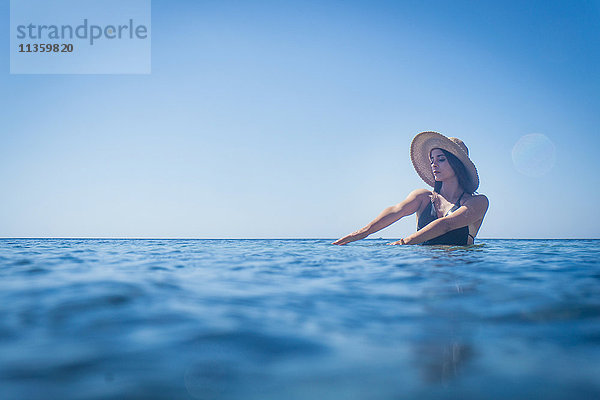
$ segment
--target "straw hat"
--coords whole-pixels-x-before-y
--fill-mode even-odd
[[[429,185],[433,187],[435,183],[435,179],[431,168],[430,153],[432,149],[437,148],[445,150],[456,156],[464,165],[470,179],[471,185],[463,189],[473,192],[479,187],[479,177],[475,166],[468,156],[468,148],[460,139],[452,137],[446,137],[439,133],[435,132],[421,132],[415,136],[411,144],[410,154],[413,165],[420,177]]]

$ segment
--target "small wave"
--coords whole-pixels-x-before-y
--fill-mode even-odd
[[[33,261],[29,259],[21,259],[14,262],[13,265],[18,266],[20,266],[29,265],[33,263]]]

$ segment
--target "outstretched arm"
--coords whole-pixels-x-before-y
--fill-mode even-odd
[[[391,244],[419,244],[444,234],[452,230],[467,226],[483,218],[488,208],[489,204],[487,197],[483,195],[479,195],[472,198],[451,214],[445,217],[436,219],[421,229],[406,238]]]
[[[344,237],[337,240],[332,244],[342,245],[365,238],[371,234],[376,232],[390,225],[403,217],[415,213],[421,206],[423,199],[428,199],[429,191],[422,189],[417,189],[409,194],[405,200],[395,206],[391,206],[383,210],[380,215],[364,227]]]

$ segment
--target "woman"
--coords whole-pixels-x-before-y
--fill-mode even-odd
[[[413,139],[411,146],[411,158],[418,175],[429,185],[434,187],[433,191],[418,189],[410,193],[406,199],[397,205],[386,208],[377,218],[364,227],[332,243],[342,245],[364,238],[390,225],[403,217],[417,213],[417,232],[392,244],[410,245],[415,244],[466,245],[473,244],[476,235],[482,223],[489,204],[486,196],[474,193],[479,185],[479,178],[475,167],[468,155],[468,149],[460,139],[444,136],[436,132],[422,132]]]

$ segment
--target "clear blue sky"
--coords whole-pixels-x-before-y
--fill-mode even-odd
[[[600,138],[600,1],[404,1],[152,1],[152,73],[148,75],[9,75],[9,3],[2,2],[2,117],[0,156],[0,237],[321,238],[337,238],[365,225],[384,208],[400,201],[413,189],[426,186],[413,170],[408,154],[411,138],[420,131],[433,130],[465,140],[481,177],[480,191],[490,198],[490,207],[479,238],[600,238],[600,225],[597,152]],[[522,135],[541,133],[556,145],[556,162],[542,177],[530,177],[516,170],[510,151]],[[415,217],[409,217],[373,237],[404,237],[415,230]]]

